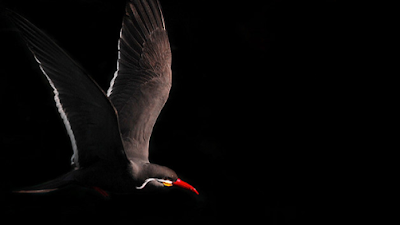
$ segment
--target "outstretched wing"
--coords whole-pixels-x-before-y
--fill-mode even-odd
[[[47,79],[54,92],[54,100],[70,137],[74,155],[71,159],[72,163],[78,168],[87,166],[99,160],[126,160],[124,153],[118,125],[118,119],[115,110],[106,95],[87,73],[82,69],[58,46],[49,37],[23,17],[12,11],[8,11],[7,15],[20,31],[35,59],[39,65],[41,70]]]
[[[118,112],[121,132],[127,157],[141,160],[148,161],[148,146],[153,127],[159,114],[165,103],[168,97],[171,85],[171,52],[163,17],[159,2],[155,0],[132,0],[127,3],[126,9],[126,13],[124,17],[118,45],[119,50],[117,68],[107,93]]]

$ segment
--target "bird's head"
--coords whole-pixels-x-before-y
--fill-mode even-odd
[[[178,178],[177,174],[171,169],[166,167],[155,164],[147,164],[143,168],[142,172],[138,180],[141,182],[140,186],[137,186],[136,189],[150,190],[156,188],[158,189],[163,188],[163,189],[173,187],[177,187],[189,190],[199,195],[198,191],[194,187]]]

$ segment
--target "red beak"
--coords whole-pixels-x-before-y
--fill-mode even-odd
[[[199,194],[198,192],[194,187],[178,178],[175,182],[172,183],[174,187],[175,186],[180,187],[186,189],[191,190],[189,191],[195,192],[198,196]]]

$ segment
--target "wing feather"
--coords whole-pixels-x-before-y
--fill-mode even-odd
[[[111,161],[126,161],[118,125],[118,118],[115,110],[108,98],[92,78],[79,66],[56,44],[45,34],[39,29],[23,17],[12,11],[8,11],[7,15],[19,30],[43,73],[53,89],[55,102],[70,138],[74,154],[71,160],[74,165],[79,168],[88,166],[100,160]]]
[[[119,54],[117,65],[117,69],[111,82],[110,87],[107,93],[118,112],[122,139],[127,157],[148,161],[148,145],[152,130],[155,122],[168,97],[171,85],[171,52],[167,32],[165,28],[164,21],[159,2],[155,0],[143,1],[145,0],[132,0],[127,3],[126,9],[126,13],[123,19],[119,42]]]

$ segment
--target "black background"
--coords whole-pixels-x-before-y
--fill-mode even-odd
[[[54,103],[52,91],[33,58],[16,32],[5,19],[1,17],[0,65],[2,100],[1,194],[5,217],[20,221],[65,224],[81,220],[88,223],[111,221],[115,224],[125,223],[134,224],[224,224],[228,221],[271,224],[291,224],[308,223],[316,214],[315,210],[321,207],[316,199],[325,199],[324,189],[328,184],[323,179],[329,175],[324,169],[335,149],[335,128],[343,111],[336,108],[336,97],[341,95],[341,85],[337,86],[337,77],[344,59],[338,57],[345,34],[341,26],[341,12],[335,1],[320,1],[316,4],[275,0],[271,1],[220,2],[210,1],[161,1],[173,55],[173,84],[169,99],[155,126],[151,141],[150,161],[173,168],[182,179],[197,187],[200,196],[174,189],[166,194],[142,195],[113,195],[107,201],[90,189],[73,186],[50,194],[24,195],[11,194],[11,189],[37,184],[54,178],[70,170],[71,145]],[[125,1],[115,0],[77,0],[63,1],[38,0],[34,1],[1,1],[2,5],[19,13],[43,30],[91,74],[105,91],[116,69],[117,45]]]

